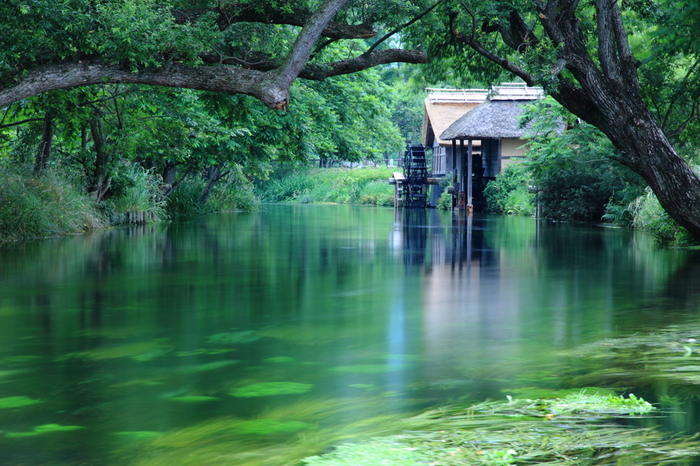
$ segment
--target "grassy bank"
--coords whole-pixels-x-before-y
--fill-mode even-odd
[[[387,182],[397,167],[358,168],[354,169],[340,168],[332,168],[312,169],[295,167],[283,168],[272,172],[269,179],[256,182],[256,192],[263,202],[287,202],[308,204],[317,203],[360,204],[383,206],[393,206],[394,187]]]
[[[0,241],[8,241],[36,237],[46,237],[83,232],[87,230],[106,227],[108,223],[107,217],[99,205],[72,180],[64,174],[52,170],[38,179],[23,171],[3,170],[0,179]]]
[[[237,210],[254,210],[258,204],[250,182],[239,172],[235,172],[218,182],[205,202],[200,199],[207,182],[203,178],[192,177],[179,185],[177,190],[167,198],[162,197],[163,187],[162,180],[150,171],[135,164],[121,167],[111,181],[109,197],[98,203],[93,195],[89,194],[82,176],[74,171],[51,168],[39,177],[35,176],[29,167],[7,166],[0,168],[0,242],[74,234],[121,224],[158,222],[171,218]]]

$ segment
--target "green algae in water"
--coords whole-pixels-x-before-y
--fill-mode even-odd
[[[32,432],[10,432],[6,433],[6,438],[17,438],[30,437],[42,435],[49,433],[58,432],[62,432],[78,430],[85,428],[82,426],[66,426],[58,424],[47,424],[34,427]]]
[[[155,340],[157,341],[143,342],[137,342],[118,345],[103,346],[89,351],[70,353],[65,354],[57,358],[56,361],[62,361],[72,359],[83,359],[102,360],[115,359],[129,357],[136,357],[143,355],[154,354],[164,349],[162,339]]]
[[[683,387],[683,391],[694,397],[700,384],[700,343],[696,338],[700,338],[700,324],[689,324],[682,326],[670,326],[653,333],[645,334],[637,334],[625,337],[602,340],[580,346],[572,350],[561,353],[575,360],[568,370],[562,372],[567,383],[571,385],[596,385],[645,386],[659,384],[666,386],[670,383],[678,387]]]
[[[118,438],[130,442],[140,442],[145,441],[152,440],[159,437],[163,435],[163,433],[155,431],[124,431],[112,433]]]
[[[265,359],[264,362],[277,363],[287,363],[295,361],[295,358],[284,356],[279,356],[277,357],[273,357]]]
[[[25,396],[13,396],[9,397],[0,398],[0,409],[15,408],[41,403],[42,401],[29,398]]]
[[[232,348],[220,348],[214,349],[204,348],[200,348],[192,351],[188,351],[178,352],[175,354],[180,357],[184,357],[198,355],[218,355],[228,353],[236,350]]]
[[[111,385],[111,387],[116,388],[120,388],[136,386],[142,385],[145,386],[156,386],[163,385],[166,383],[158,380],[148,379],[138,379],[116,384]]]
[[[137,361],[149,361],[154,359],[165,355],[171,351],[168,349],[159,349],[145,353],[136,355],[131,357],[133,359]]]
[[[243,421],[233,424],[232,429],[241,434],[262,435],[268,435],[278,433],[289,433],[296,432],[310,428],[311,424],[301,421],[270,419],[255,419]]]
[[[257,333],[251,330],[246,331],[214,334],[208,337],[207,343],[217,345],[227,345],[251,343],[257,341],[261,338]]]
[[[360,373],[375,374],[384,373],[400,369],[400,367],[396,365],[374,364],[366,364],[364,365],[354,365],[340,366],[332,367],[330,370],[341,373]]]
[[[180,373],[195,373],[216,370],[225,367],[240,363],[240,361],[236,360],[227,360],[223,361],[218,361],[196,365],[180,367],[176,371]]]
[[[377,386],[373,384],[350,384],[349,387],[365,390],[373,390],[377,389]]]
[[[554,400],[510,400],[506,402],[487,402],[469,406],[448,406],[400,421],[406,434],[394,435],[366,440],[358,443],[340,445],[327,455],[307,457],[301,463],[311,466],[351,466],[364,465],[415,466],[428,464],[458,466],[507,466],[515,464],[567,465],[636,464],[690,464],[690,460],[698,455],[696,439],[670,438],[656,430],[648,428],[632,428],[612,425],[606,422],[610,415],[626,417],[634,412],[645,413],[652,407],[642,399],[580,394]],[[551,407],[557,407],[563,422],[551,421]]]
[[[266,382],[246,386],[235,389],[230,394],[236,397],[260,397],[295,394],[302,394],[307,392],[314,386],[311,384],[307,384],[292,382]]]
[[[212,396],[207,396],[189,395],[191,396],[186,396],[164,397],[170,400],[185,403],[200,403],[205,402],[216,401],[220,399]]]

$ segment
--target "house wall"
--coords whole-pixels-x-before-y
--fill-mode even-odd
[[[525,148],[523,147],[528,141],[518,138],[501,139],[501,170],[510,165],[523,159],[525,154]]]

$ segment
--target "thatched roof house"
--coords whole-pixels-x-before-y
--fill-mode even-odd
[[[440,139],[445,141],[455,139],[489,139],[522,138],[527,128],[521,126],[520,118],[524,111],[523,106],[528,101],[510,100],[488,100],[459,118],[440,134]]]
[[[524,104],[543,97],[543,89],[531,87],[518,83],[507,83],[492,88],[481,103],[468,109],[434,138],[437,143],[433,145],[433,167],[441,167],[443,173],[454,172],[461,208],[468,205],[478,209],[484,205],[483,190],[486,185],[502,168],[524,157],[524,146],[527,141],[523,138],[528,128],[522,127],[520,117],[524,111]],[[426,119],[440,121],[431,115],[426,104]]]
[[[489,92],[484,89],[435,89],[429,88],[424,103],[424,117],[422,133],[422,142],[427,147],[441,146],[448,147],[451,143],[440,138],[441,134],[453,123],[469,111],[486,101]]]

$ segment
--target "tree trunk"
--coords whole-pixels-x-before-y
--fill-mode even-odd
[[[692,234],[700,239],[700,179],[690,166],[676,151],[648,109],[639,100],[638,105],[620,108],[617,118],[607,121],[601,121],[598,126],[621,152],[619,161],[643,177],[669,215]]]
[[[104,197],[111,183],[111,178],[108,178],[107,166],[109,159],[108,153],[104,150],[104,138],[99,117],[97,116],[90,119],[89,124],[95,152],[95,161],[92,179],[91,187],[96,200],[101,201]]]
[[[200,197],[199,201],[201,205],[205,205],[208,200],[216,183],[227,175],[230,172],[222,172],[224,165],[222,164],[217,164],[217,165],[210,167],[206,170],[207,174],[207,184]]]
[[[40,177],[43,173],[47,166],[50,155],[54,134],[53,121],[53,117],[47,114],[44,119],[42,135],[41,141],[35,158],[34,173],[35,177]]]
[[[549,66],[549,76],[539,77],[555,99],[575,115],[601,130],[622,153],[617,160],[643,177],[670,216],[695,236],[700,238],[700,178],[674,148],[644,102],[638,81],[637,68],[640,64],[632,57],[618,0],[595,0],[596,42],[581,29],[579,0],[550,0],[546,2],[537,0],[536,13],[552,45],[558,48],[557,59],[548,65],[546,51],[541,66]],[[455,36],[488,59],[520,77],[531,86],[540,80],[518,64],[501,57],[482,43],[476,35],[455,31]],[[492,30],[507,31],[518,46],[516,50],[536,49],[540,43],[531,29],[527,28],[519,13],[513,11],[509,18],[509,23]],[[597,55],[595,59],[589,54],[589,45],[592,41],[597,43]],[[569,75],[561,74],[565,69]]]

